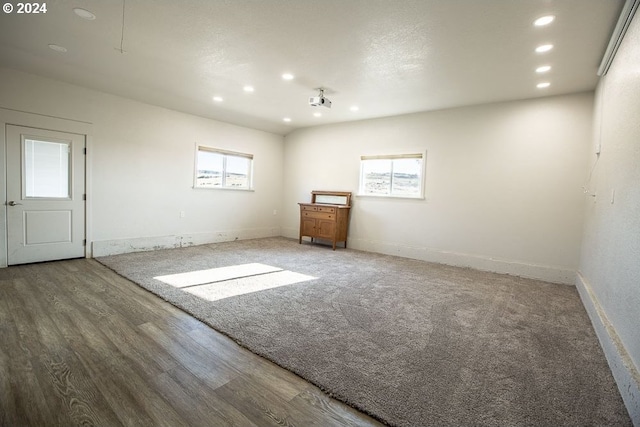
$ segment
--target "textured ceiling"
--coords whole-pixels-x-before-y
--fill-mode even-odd
[[[0,66],[5,66],[197,115],[281,134],[302,127],[499,101],[520,99],[593,90],[597,82],[596,72],[624,0],[176,0],[128,0],[124,5],[124,53],[120,52],[124,2],[112,0],[61,0],[47,3],[47,13],[36,15],[0,13]],[[318,86],[327,88],[325,94],[333,103],[332,109],[308,106],[308,97],[316,95]],[[531,22],[545,14],[555,14],[556,19],[549,27],[535,28]],[[92,21],[81,19],[72,10],[76,7],[87,9],[98,17]],[[534,53],[536,45],[553,42],[555,49],[545,54]],[[551,64],[552,70],[544,76],[535,73],[536,66]],[[57,44],[68,48],[66,54],[50,50],[47,44]],[[535,88],[540,81],[549,81],[552,86],[543,90]],[[295,75],[295,80],[285,81],[280,77],[285,71]],[[247,83],[256,89],[251,95],[242,90]],[[225,98],[220,104],[212,100],[214,94]],[[357,112],[350,111],[352,105],[360,106]]]

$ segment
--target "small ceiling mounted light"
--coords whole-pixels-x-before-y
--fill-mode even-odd
[[[355,106],[351,106],[350,109],[353,112],[357,112],[359,109],[359,107],[354,105]]]
[[[64,47],[56,44],[49,44],[48,47],[52,50],[57,51],[55,52],[60,52],[62,53],[67,52],[67,48]]]
[[[214,96],[213,99],[213,101],[218,102],[222,102],[223,100],[223,98],[219,96]]]
[[[289,73],[286,73],[282,75],[282,79],[285,80],[289,81],[294,79],[294,75],[293,75]]]
[[[555,17],[554,15],[549,15],[538,18],[534,22],[534,26],[539,27],[548,25],[554,21]]]
[[[283,118],[283,121],[286,122],[291,122],[292,120],[291,118],[287,117]]]
[[[315,117],[321,117],[322,115],[321,113],[317,112],[312,115]]]
[[[250,93],[254,92],[254,87],[249,85],[247,85],[243,87],[243,90],[246,92]]]
[[[553,49],[553,45],[551,44],[544,44],[546,45],[541,45],[536,48],[535,51],[538,53],[542,53],[547,52]]]
[[[90,20],[91,21],[96,19],[96,16],[91,12],[85,9],[79,8],[74,8],[73,10],[76,15],[86,20]]]
[[[537,67],[535,71],[538,73],[543,73],[547,72],[551,70],[551,66],[548,65]]]
[[[551,85],[550,84],[549,82],[542,82],[538,84],[537,83],[537,88],[542,89],[547,88]]]

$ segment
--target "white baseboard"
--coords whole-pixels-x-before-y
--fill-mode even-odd
[[[575,271],[565,267],[541,265],[505,259],[501,259],[480,255],[446,251],[422,247],[413,247],[383,242],[379,242],[362,239],[349,239],[349,247],[356,249],[375,252],[461,267],[467,267],[483,271],[487,271],[546,281],[548,282],[573,285],[575,281]]]
[[[263,228],[230,230],[207,233],[196,233],[177,235],[146,237],[118,239],[92,242],[92,255],[96,257],[113,255],[126,253],[137,252],[193,246],[202,244],[226,242],[231,241],[280,236],[281,232],[279,227]]]
[[[474,254],[468,254],[421,247],[413,247],[397,244],[370,240],[366,239],[350,238],[347,247],[359,250],[379,253],[443,264],[462,267],[467,267],[479,270],[512,275],[555,283],[575,285],[576,271],[566,267],[542,265],[504,259],[500,259]],[[283,236],[297,239],[299,235],[299,229],[282,228]]]
[[[640,372],[631,359],[624,346],[597,299],[588,281],[578,271],[576,282],[577,289],[598,337],[617,385],[634,426],[640,427]]]

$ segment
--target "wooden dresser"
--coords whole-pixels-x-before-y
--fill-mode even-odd
[[[336,243],[340,242],[344,242],[344,247],[347,248],[347,240],[349,216],[351,204],[351,192],[324,191],[312,191],[311,203],[299,203],[300,207],[300,228],[299,243],[302,243],[302,236],[310,237],[312,242],[316,239],[324,239],[332,242],[333,250],[336,250]]]

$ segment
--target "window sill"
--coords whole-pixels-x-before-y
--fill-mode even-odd
[[[252,188],[242,188],[220,187],[216,188],[212,187],[191,187],[195,190],[212,191],[210,190],[217,191],[233,191],[250,192],[254,192],[256,191]]]
[[[427,199],[423,196],[416,196],[418,197],[410,196],[405,196],[387,195],[383,195],[363,194],[357,194],[356,197],[361,198],[384,199],[390,199],[413,200],[425,200]]]

